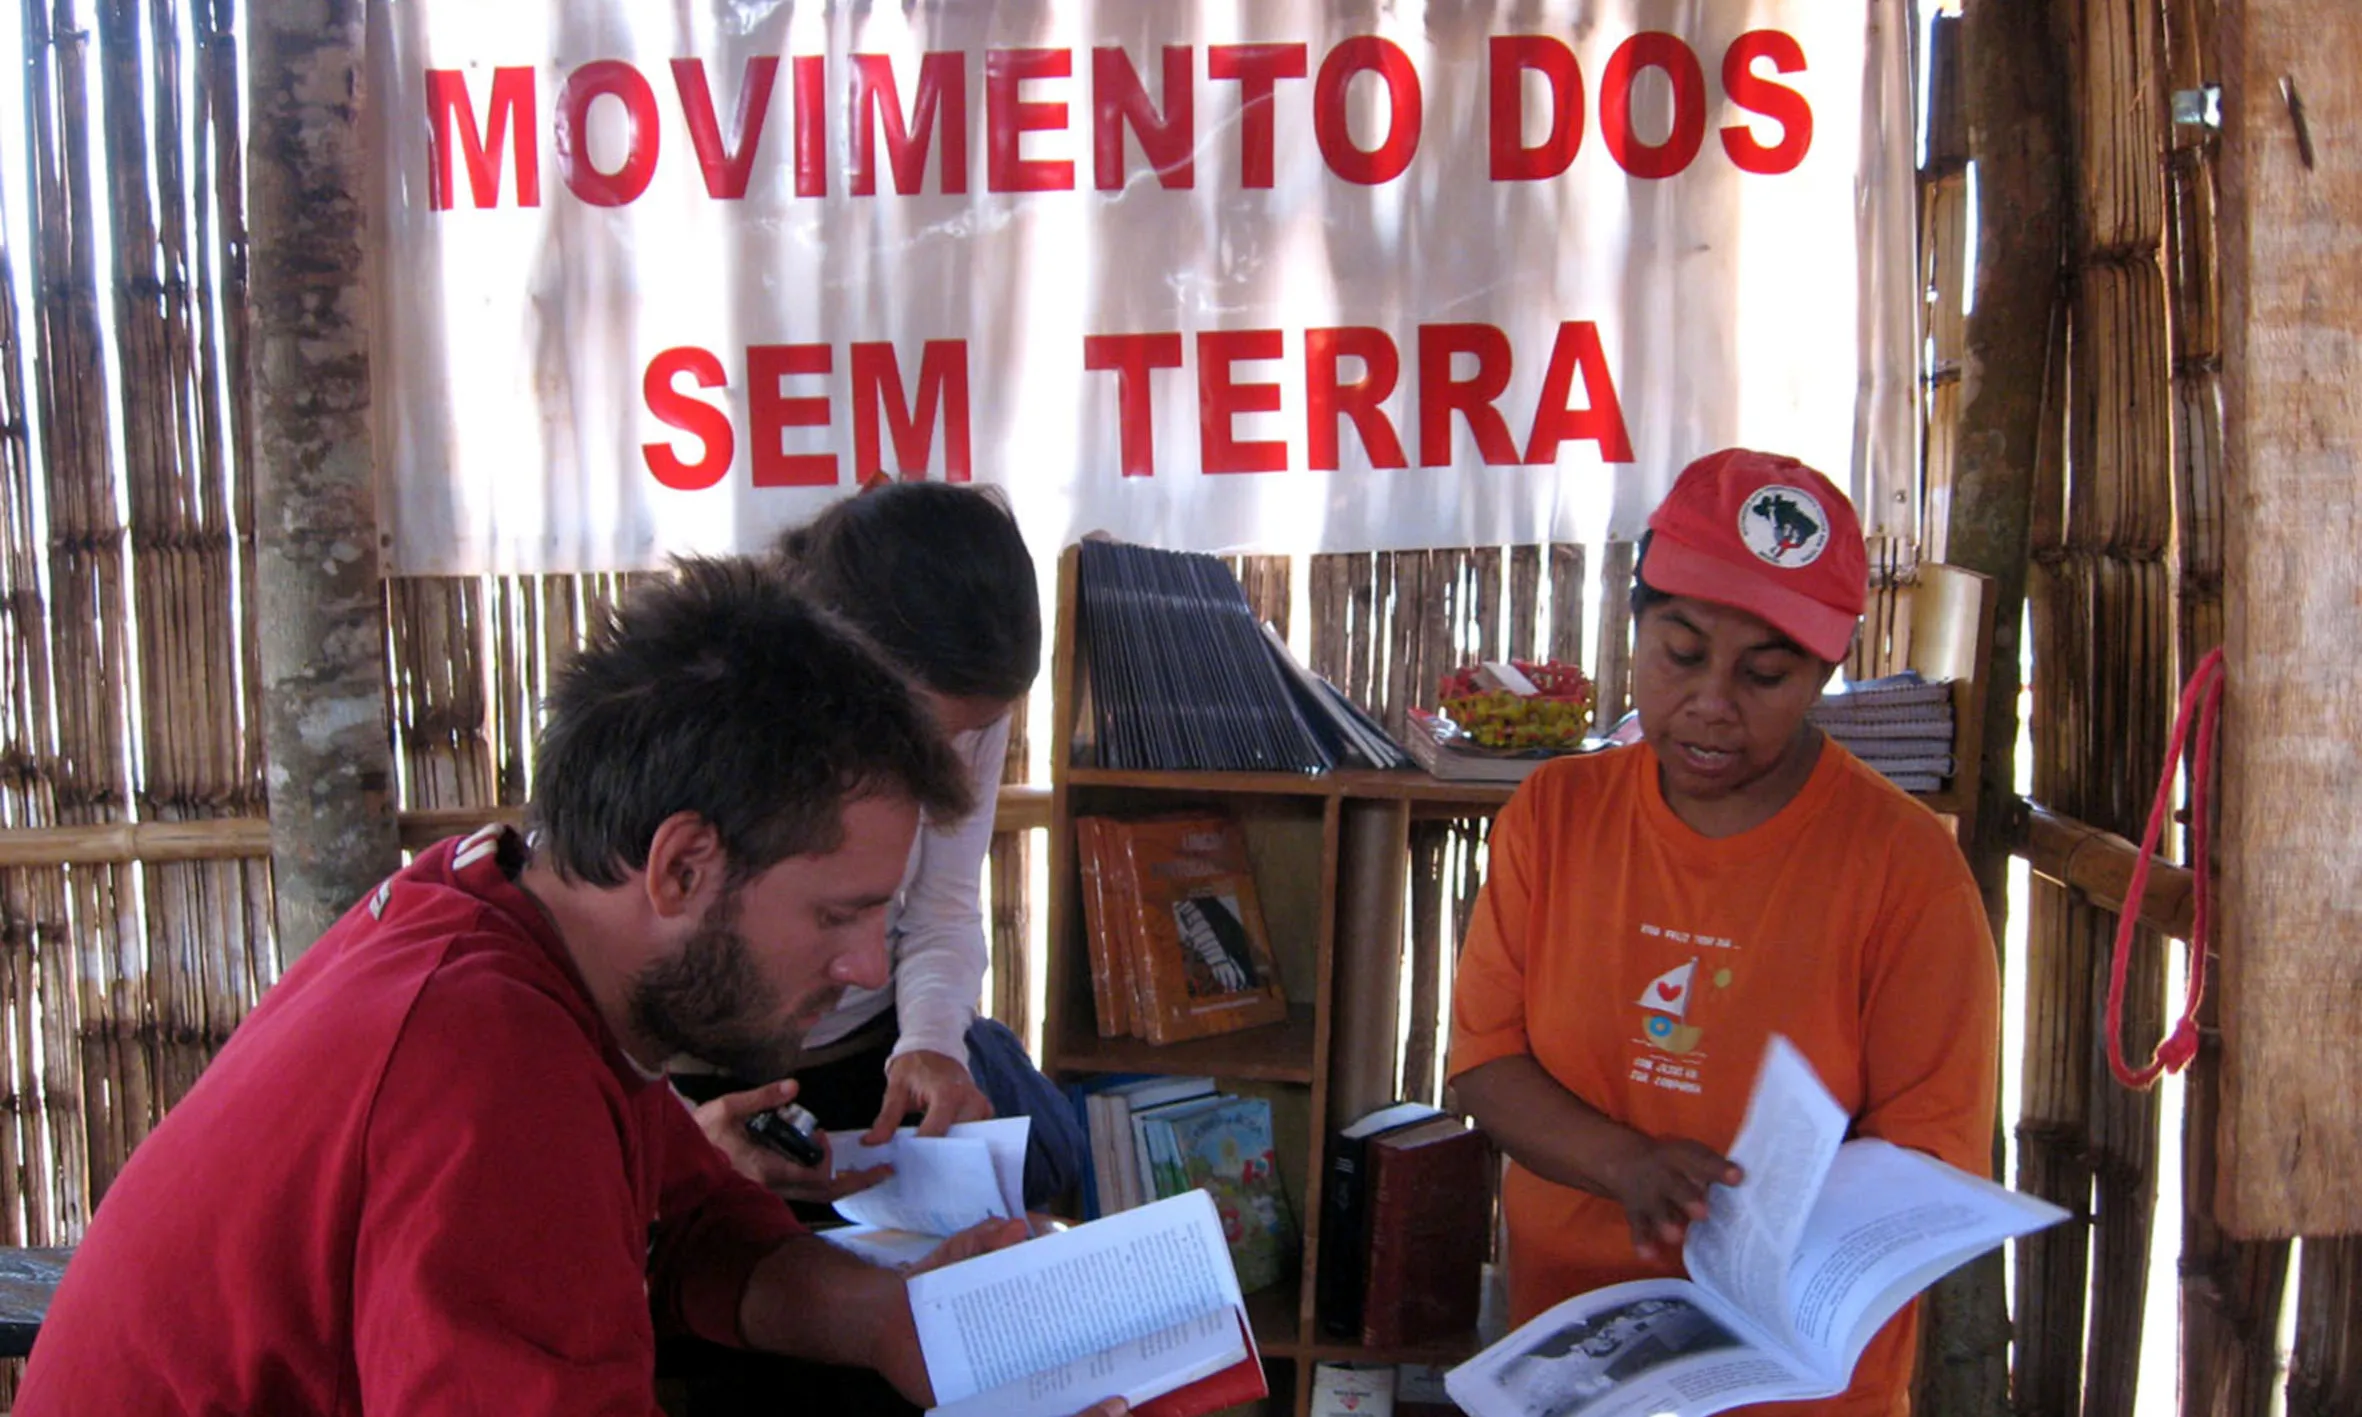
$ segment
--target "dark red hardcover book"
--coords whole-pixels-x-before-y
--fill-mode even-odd
[[[1467,1334],[1475,1326],[1490,1235],[1492,1152],[1485,1136],[1447,1115],[1373,1137],[1368,1143],[1367,1262],[1361,1337],[1365,1347],[1405,1348]]]

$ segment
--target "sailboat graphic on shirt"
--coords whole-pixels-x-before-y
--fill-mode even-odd
[[[1691,983],[1698,961],[1694,959],[1657,977],[1646,986],[1638,1002],[1643,1008],[1679,1019],[1686,1016],[1691,994]]]

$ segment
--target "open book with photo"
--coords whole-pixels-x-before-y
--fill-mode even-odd
[[[906,1126],[878,1146],[864,1145],[857,1130],[829,1133],[832,1170],[847,1173],[890,1164],[894,1172],[881,1183],[835,1201],[834,1208],[850,1225],[820,1230],[820,1237],[882,1265],[897,1267],[923,1259],[948,1236],[985,1221],[1023,1216],[1023,1167],[1032,1122],[1025,1116],[955,1124],[944,1137],[926,1138]]]
[[[1947,1272],[1988,1249],[2066,1218],[2066,1211],[1875,1138],[1844,1141],[1849,1118],[1788,1039],[1772,1037],[1730,1158],[1746,1173],[1742,1185],[1711,1189],[1709,1216],[1691,1227],[1683,1251],[1690,1279],[1636,1281],[1578,1295],[1547,1311],[1450,1373],[1446,1387],[1470,1417],[1633,1417],[1671,1412],[1696,1417],[1749,1403],[1815,1398],[1843,1392],[1868,1341],[1912,1297]]]
[[[1262,1399],[1268,1389],[1214,1201],[1203,1191],[1194,1191],[911,1277],[908,1290],[922,1353],[938,1405],[929,1417],[1067,1417],[1113,1395],[1126,1399],[1136,1417],[1190,1417]]]

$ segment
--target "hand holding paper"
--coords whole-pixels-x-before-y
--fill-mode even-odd
[[[823,1238],[886,1266],[907,1266],[927,1256],[945,1239],[984,1222],[1022,1218],[1022,1172],[1031,1119],[1022,1116],[959,1125],[946,1137],[923,1137],[913,1128],[902,1128],[880,1146],[865,1145],[856,1132],[828,1133],[829,1148],[841,1172],[891,1167],[888,1180],[837,1200],[836,1211],[853,1225],[819,1232]]]

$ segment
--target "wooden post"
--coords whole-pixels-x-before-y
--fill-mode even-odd
[[[2234,1236],[2334,1235],[2362,1232],[2361,1054],[2347,1044],[2362,1027],[2362,965],[2352,884],[2354,843],[2362,834],[2362,764],[2350,750],[2362,718],[2362,664],[2333,646],[2362,588],[2350,530],[2362,506],[2362,250],[2350,237],[2352,214],[2362,207],[2362,99],[2350,79],[2362,59],[2362,11],[2336,0],[2227,0],[2221,7],[2224,109],[2221,263],[2225,382],[2226,713],[2222,747],[2222,1099],[2217,1214]]]
[[[2049,400],[2064,237],[2063,167],[2064,85],[2042,0],[1980,0],[1963,11],[1959,76],[1969,155],[1977,164],[1978,234],[1975,301],[1966,326],[1947,518],[1942,539],[1945,560],[1993,578],[1996,604],[1981,737],[1980,799],[1966,850],[1998,942],[2006,932],[2009,801],[2014,794],[2022,624],[2035,473],[2047,426],[2059,417]],[[2003,1262],[1997,1252],[1964,1268],[1929,1292],[1916,1410],[1940,1417],[2008,1411],[2009,1327]]]
[[[2288,1240],[2240,1241],[2227,1236],[2215,1220],[2220,1102],[2220,960],[2209,954],[2199,1056],[2184,1075],[2180,1289],[2180,1411],[2184,1417],[2269,1417],[2281,1367],[2276,1335],[2292,1257]],[[2219,139],[2204,123],[2176,122],[2168,166],[2168,228],[2172,298],[2177,536],[2181,556],[2179,622],[2182,664],[2192,665],[2221,645],[2223,612],[2221,352],[2216,203]],[[2164,5],[2169,91],[2196,94],[2220,75],[2214,0],[2168,0]]]
[[[257,569],[277,929],[282,957],[291,960],[398,863],[385,692],[383,608],[372,468],[364,150],[359,110],[364,48],[364,7],[359,0],[322,0],[309,6],[252,8],[249,40],[254,436],[260,546]]]

